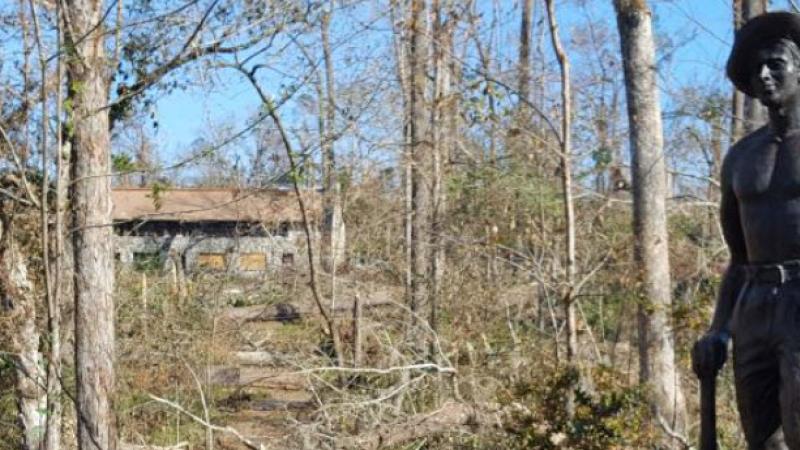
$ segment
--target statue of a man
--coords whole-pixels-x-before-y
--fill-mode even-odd
[[[737,33],[727,67],[727,74],[739,90],[758,100],[768,109],[770,123],[733,144],[724,160],[721,177],[721,220],[724,236],[732,258],[723,279],[712,323],[709,330],[696,344],[693,351],[694,369],[699,375],[715,375],[725,362],[729,337],[733,338],[733,364],[738,408],[749,449],[800,449],[800,38],[800,15],[784,12],[760,15],[747,23]]]

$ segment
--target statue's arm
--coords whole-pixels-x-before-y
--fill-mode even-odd
[[[744,287],[746,280],[746,274],[744,268],[748,261],[743,230],[741,226],[739,205],[731,184],[731,161],[733,150],[731,150],[723,165],[721,180],[721,199],[720,218],[724,237],[732,257],[723,277],[711,325],[705,335],[698,340],[692,351],[693,369],[699,377],[704,378],[709,376],[713,377],[722,367],[727,357],[727,345],[730,338],[730,324],[734,309],[740,292]]]
[[[708,330],[708,334],[717,334],[721,338],[727,341],[730,336],[730,323],[737,299],[741,290],[744,286],[745,278],[745,273],[742,265],[734,263],[732,260],[723,277],[711,325]]]
[[[725,161],[721,176],[721,195],[720,218],[724,238],[730,253],[730,263],[723,276],[719,294],[709,333],[720,334],[727,340],[730,334],[730,323],[735,305],[740,292],[744,287],[746,276],[744,267],[748,262],[743,229],[741,225],[739,205],[732,187],[731,178],[732,154]]]

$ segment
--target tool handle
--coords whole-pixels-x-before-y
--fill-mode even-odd
[[[700,435],[700,450],[717,450],[716,419],[716,410],[715,406],[716,392],[716,375],[709,375],[700,379],[701,384],[700,389],[701,424]]]

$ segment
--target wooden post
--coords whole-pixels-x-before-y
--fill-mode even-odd
[[[179,295],[179,286],[177,268],[177,263],[174,257],[171,257],[170,271],[172,286],[171,293],[175,295]]]
[[[352,325],[353,329],[353,367],[361,367],[362,357],[362,339],[360,327],[363,313],[360,297],[357,293],[354,298],[353,309],[353,321]]]
[[[148,290],[147,281],[147,277],[146,273],[142,273],[141,286],[141,298],[143,310],[142,315],[142,321],[143,333],[146,340],[148,336],[148,311],[147,288]]]

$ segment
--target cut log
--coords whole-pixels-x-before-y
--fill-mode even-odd
[[[294,373],[278,372],[264,368],[248,367],[212,366],[209,370],[209,376],[211,383],[219,386],[240,387],[250,387],[266,389],[295,390],[305,390],[307,383],[305,375]]]
[[[271,321],[290,322],[304,317],[320,315],[318,309],[312,305],[305,306],[301,305],[294,305],[286,303],[271,305],[261,305],[246,307],[239,307],[229,308],[223,311],[219,317],[224,321],[242,322],[255,321]],[[398,303],[386,300],[372,300],[374,301],[365,302],[360,306],[365,310],[373,309],[392,306]],[[350,315],[352,312],[352,306],[344,303],[335,307],[333,311],[336,316]]]
[[[282,356],[274,353],[262,351],[240,351],[234,353],[235,362],[240,365],[263,366],[273,365],[278,365],[286,359]]]

